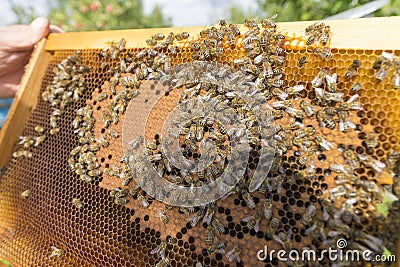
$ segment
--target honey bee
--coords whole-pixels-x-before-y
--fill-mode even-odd
[[[249,192],[245,191],[243,193],[242,191],[242,196],[246,203],[248,207],[248,208],[253,209],[255,208],[255,203]]]
[[[306,56],[301,57],[298,61],[298,64],[297,64],[299,68],[302,68],[305,64],[306,63],[308,62]]]
[[[210,254],[219,253],[224,253],[225,244],[223,242],[219,242],[216,244],[211,245],[208,249],[208,253]]]
[[[77,198],[73,198],[72,201],[71,201],[74,206],[79,209],[83,207],[83,203],[78,199]]]
[[[163,257],[162,257],[159,262],[154,266],[156,267],[168,267],[170,263],[170,258],[167,256]]]
[[[104,135],[101,135],[99,139],[95,140],[98,142],[105,148],[109,146],[109,142],[107,140]]]
[[[205,212],[205,208],[201,208],[196,214],[190,217],[190,223],[192,227],[195,227],[198,223],[204,216]]]
[[[206,236],[205,238],[206,244],[210,245],[213,244],[215,237],[215,231],[213,227],[214,226],[208,225],[210,226],[207,226],[206,232]]]
[[[344,157],[353,169],[357,169],[360,168],[360,163],[355,154],[354,151],[350,150],[347,150],[343,152],[343,155]]]
[[[238,27],[236,26],[238,25],[233,24],[229,24],[229,28],[234,35],[234,36],[238,36],[242,34],[241,33]]]
[[[225,228],[221,222],[220,222],[215,216],[212,220],[211,224],[218,233],[223,234],[225,233]]]
[[[60,128],[58,127],[50,129],[50,131],[49,131],[51,135],[54,135],[59,133],[60,132]]]
[[[280,220],[275,217],[273,217],[269,223],[269,227],[266,234],[268,237],[273,238],[273,234],[274,236],[276,232],[280,225]]]
[[[324,27],[322,33],[321,38],[320,36],[320,41],[323,46],[325,46],[330,42],[331,36],[332,34],[330,30],[330,25],[329,27],[328,25]]]
[[[323,127],[327,127],[327,128],[332,130],[333,129],[337,126],[336,125],[335,121],[330,118],[327,114],[327,113],[322,110],[324,109],[319,109],[321,110],[317,111],[316,116],[322,128]]]
[[[322,137],[320,136],[315,136],[314,139],[315,143],[321,147],[322,148],[326,150],[331,150],[334,146],[333,144]]]
[[[58,248],[54,246],[51,246],[52,252],[50,256],[50,258],[53,257],[57,257],[59,258],[65,254],[64,250]]]
[[[303,214],[301,222],[306,226],[312,225],[311,224],[312,222],[314,217],[315,217],[317,210],[315,206],[316,205],[310,204],[307,208],[306,212]]]
[[[272,209],[272,203],[270,199],[266,199],[264,203],[264,216],[267,221],[270,221],[272,217],[273,214]]]
[[[285,111],[286,111],[291,117],[299,119],[303,119],[304,117],[304,112],[298,109],[293,108],[291,107],[287,107]]]
[[[167,245],[168,245],[166,241],[162,241],[157,247],[150,251],[150,254],[155,254],[162,258],[165,258],[166,256],[165,252],[166,254]]]
[[[319,56],[323,59],[329,59],[333,57],[333,55],[330,49],[331,48],[325,47],[323,48],[315,48],[313,49],[313,53]]]
[[[317,22],[307,27],[305,30],[306,35],[308,35],[315,31],[319,31],[323,29],[325,27],[325,23],[321,22]]]
[[[304,85],[300,84],[301,85],[297,85],[290,87],[286,88],[286,90],[287,94],[292,95],[298,94],[299,93],[305,89]]]
[[[229,262],[235,261],[235,259],[237,263],[239,263],[241,262],[240,257],[240,255],[242,251],[242,247],[240,245],[236,245],[232,250],[228,251],[225,255],[227,258]]]
[[[253,216],[249,216],[242,219],[243,222],[247,222],[247,227],[250,229],[248,230],[254,229],[256,233],[257,232],[259,231],[259,225],[261,218],[261,214],[258,210]]]
[[[160,210],[158,210],[157,213],[157,215],[160,220],[163,224],[167,224],[169,222],[169,218],[168,217],[165,213],[164,211]]]
[[[182,32],[180,33],[175,35],[175,39],[178,41],[181,41],[188,38],[189,37],[189,33],[187,32]]]
[[[354,77],[356,74],[357,69],[360,67],[360,62],[357,60],[353,60],[352,64],[348,70],[346,71],[345,76],[346,79],[350,79]]]
[[[365,166],[373,168],[373,169],[379,173],[383,172],[382,171],[386,166],[384,163],[377,160],[368,155],[357,154],[357,156],[359,159]]]
[[[290,100],[284,100],[282,101],[276,101],[272,103],[272,107],[276,109],[280,109],[284,108],[291,107],[291,105],[292,105]]]
[[[378,141],[376,135],[372,133],[368,133],[370,134],[367,134],[367,136],[365,140],[365,143],[368,148],[374,148],[378,146]]]
[[[395,70],[397,71],[393,74],[392,78],[392,82],[394,89],[399,89],[400,87],[400,72],[399,70]]]
[[[31,194],[31,190],[26,190],[22,192],[21,195],[23,198],[28,198]]]
[[[143,208],[148,208],[149,206],[149,204],[147,200],[143,195],[139,195],[137,198],[140,202]]]
[[[360,83],[357,83],[353,84],[351,88],[351,92],[355,92],[354,93],[359,91],[363,88],[362,87]]]
[[[300,106],[308,117],[310,117],[314,115],[314,109],[312,107],[307,101],[303,100],[300,102]]]
[[[340,111],[338,112],[339,118],[339,130],[346,133],[350,131],[350,128],[356,129],[356,125],[350,121],[348,119],[348,113],[345,111]]]
[[[292,249],[292,245],[290,239],[291,241],[291,233],[290,228],[288,233],[289,234],[287,234],[283,232],[279,232],[278,235],[273,235],[273,239],[277,241],[277,242],[281,244],[286,251],[290,251]]]
[[[326,69],[321,69],[316,76],[312,79],[311,83],[314,88],[319,87],[322,83],[326,76],[328,74]]]

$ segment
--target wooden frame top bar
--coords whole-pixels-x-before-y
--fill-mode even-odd
[[[396,17],[384,17],[353,19],[325,21],[331,27],[333,34],[331,47],[334,48],[371,49],[396,50],[400,49],[400,16]],[[159,32],[165,33],[186,31],[193,35],[198,34],[206,26],[198,26],[194,27],[184,27],[149,29],[116,30],[110,31],[74,32],[60,34],[50,34],[45,47],[46,50],[74,49],[99,49],[104,48],[109,41],[117,41],[123,37],[127,42],[127,47],[142,47],[145,45],[144,41],[153,34]],[[277,23],[278,27],[283,33],[287,32],[289,36],[294,35],[298,37],[304,35],[304,29],[315,21],[304,21],[300,22],[287,22]]]

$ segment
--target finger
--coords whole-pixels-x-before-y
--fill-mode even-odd
[[[59,27],[55,25],[50,25],[49,28],[51,33],[64,33],[64,31]]]
[[[13,26],[0,28],[0,36],[7,36],[7,38],[0,38],[0,49],[4,51],[19,51],[29,49],[33,47],[42,38],[47,36],[49,32],[49,28],[50,24],[48,18],[41,17],[36,19],[29,25],[15,25]]]

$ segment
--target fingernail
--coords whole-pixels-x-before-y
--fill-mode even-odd
[[[40,17],[36,19],[30,24],[33,28],[40,29],[47,28],[49,24],[49,20],[47,18],[43,17]]]

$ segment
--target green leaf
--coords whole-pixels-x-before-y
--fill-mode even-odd
[[[384,195],[384,197],[382,203],[378,203],[377,206],[377,211],[386,217],[388,213],[391,202],[398,200],[398,199],[395,195],[391,193],[387,190],[385,190]]]
[[[1,263],[8,267],[12,267],[12,266],[8,261],[4,259],[0,259],[0,263]]]

